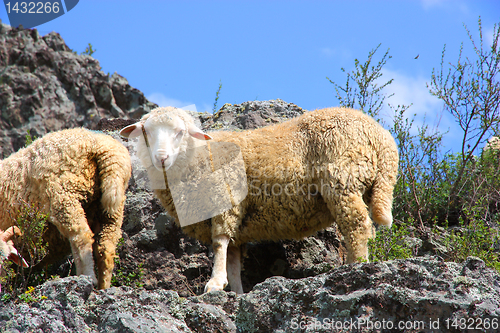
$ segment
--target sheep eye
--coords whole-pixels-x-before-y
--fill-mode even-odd
[[[181,131],[180,131],[176,134],[175,139],[176,143],[177,143],[182,139],[184,132],[182,129]]]

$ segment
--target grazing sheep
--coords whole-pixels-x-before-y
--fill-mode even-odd
[[[49,244],[49,255],[65,254],[63,245],[69,241],[76,266],[77,274],[90,275],[99,288],[109,288],[114,264],[116,245],[121,235],[121,229],[126,190],[131,173],[130,155],[122,144],[108,135],[79,128],[50,133],[39,139],[0,162],[0,228],[4,229],[14,224],[19,214],[19,205],[26,203],[49,215],[49,226],[43,237]],[[96,258],[99,276],[98,282],[95,275],[92,252]]]
[[[28,267],[28,265],[24,259],[20,256],[18,252],[15,248],[11,239],[15,235],[21,236],[22,234],[19,228],[14,226],[4,231],[0,229],[0,270],[2,265],[5,260],[10,260],[19,265],[21,265],[24,267]]]
[[[137,146],[138,156],[148,172],[149,178],[162,179],[165,170],[182,169],[191,157],[187,152],[205,140],[234,143],[240,147],[245,166],[249,192],[245,199],[228,210],[207,220],[183,227],[186,233],[206,243],[212,243],[214,251],[214,266],[212,276],[204,291],[221,290],[229,283],[233,291],[242,294],[240,246],[244,243],[263,240],[300,239],[325,228],[336,222],[345,240],[348,252],[347,262],[351,263],[357,260],[368,260],[367,240],[373,236],[372,220],[381,225],[391,226],[392,222],[392,202],[398,167],[398,153],[394,138],[375,121],[360,111],[344,108],[329,108],[305,113],[301,116],[279,124],[257,129],[238,132],[225,131],[205,133],[195,126],[192,117],[182,110],[169,107],[154,109],[138,122],[122,129],[120,134],[125,137],[139,137]],[[155,189],[155,193],[169,214],[179,220],[169,186],[170,178],[165,189]]]
[[[21,230],[17,227],[13,227],[4,231],[0,230],[0,273],[4,260],[11,260],[15,263],[24,267],[28,267],[28,265],[24,259],[19,255],[13,244],[12,240],[9,239],[15,235],[13,234],[21,235]],[[1,284],[0,286],[0,292],[1,290]]]

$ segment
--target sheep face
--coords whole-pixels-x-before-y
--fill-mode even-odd
[[[4,260],[10,260],[20,266],[25,267],[30,267],[27,263],[18,252],[14,246],[13,242],[9,239],[15,235],[21,236],[22,234],[19,228],[14,226],[4,231],[0,230],[0,272],[2,267]],[[1,285],[0,290],[1,292]]]
[[[176,160],[180,150],[182,141],[186,131],[186,127],[184,123],[177,118],[174,118],[163,124],[165,126],[159,126],[159,124],[152,119],[149,119],[143,124],[149,146],[151,160],[156,169],[161,171],[164,167],[167,171]]]
[[[20,256],[18,252],[15,248],[13,244],[12,240],[9,240],[14,234],[21,235],[20,229],[15,226],[9,229],[4,232],[0,229],[0,269],[3,260],[11,260],[15,263],[24,267],[28,267],[28,265],[24,259]]]
[[[141,121],[123,128],[119,134],[128,138],[140,137],[140,146],[138,149],[148,151],[151,162],[158,171],[168,170],[175,162],[179,154],[187,150],[191,146],[188,139],[193,138],[200,140],[209,140],[211,137],[193,124],[185,121],[179,116],[165,112],[165,113],[151,117],[145,116]]]

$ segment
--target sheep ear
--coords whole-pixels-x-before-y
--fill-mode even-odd
[[[121,130],[119,134],[123,137],[128,138],[133,138],[137,137],[142,133],[140,129],[142,128],[142,124],[138,122],[139,123],[130,124],[132,125],[127,126]]]
[[[25,267],[29,267],[29,266],[22,256],[19,255],[17,251],[13,248],[12,248],[10,253],[9,254],[8,259],[12,261],[18,265],[27,268]]]
[[[212,138],[211,136],[205,133],[194,125],[190,125],[188,129],[188,132],[191,136],[200,140],[211,140]]]

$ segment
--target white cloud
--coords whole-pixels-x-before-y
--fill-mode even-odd
[[[349,59],[353,58],[351,53],[348,49],[344,48],[336,48],[324,47],[319,50],[321,55],[328,58],[335,57],[339,57],[342,59]]]
[[[445,3],[449,1],[447,0],[421,0],[421,2],[425,10],[435,7],[438,7],[443,5]]]
[[[401,105],[412,106],[405,112],[410,119],[415,115],[412,131],[412,134],[417,134],[419,126],[426,125],[431,133],[438,131],[444,135],[443,138],[444,152],[451,149],[455,152],[459,151],[459,145],[462,139],[462,132],[452,117],[443,108],[443,102],[436,97],[431,95],[426,85],[427,80],[422,77],[410,77],[396,71],[384,70],[383,78],[393,78],[394,80],[390,85],[386,87],[386,93],[395,95],[385,100],[393,106]],[[381,117],[389,124],[393,124],[394,115],[391,110],[386,109],[381,112]]]
[[[330,49],[332,48],[325,47],[320,50],[321,52],[321,54],[326,55],[324,56],[330,57],[334,55],[336,55],[336,53],[337,53],[335,49]]]
[[[421,0],[422,5],[425,10],[427,10],[433,8],[440,7],[442,8],[450,4],[454,6],[458,5],[458,1],[456,0],[451,1],[449,0]],[[461,0],[460,5],[463,5],[463,3]]]
[[[412,114],[416,114],[418,118],[423,118],[425,116],[434,118],[441,114],[441,103],[439,99],[431,95],[426,85],[426,79],[419,77],[410,77],[396,71],[384,70],[383,78],[392,78],[393,82],[385,88],[388,95],[393,94],[393,96],[386,100],[387,102],[395,106],[400,105],[412,105],[408,111]],[[387,114],[384,116],[392,116]]]
[[[206,112],[211,113],[213,112],[213,105],[211,105],[204,103],[202,107],[202,112]],[[217,108],[216,112],[223,106],[219,103],[217,106]]]
[[[422,7],[426,10],[437,8],[454,9],[459,9],[459,11],[465,14],[469,13],[470,11],[465,1],[452,0],[421,0]]]
[[[186,110],[197,111],[194,103],[190,102],[183,101],[165,96],[164,94],[155,92],[145,97],[148,99],[148,100],[157,104],[161,107],[166,106],[174,106],[172,107],[182,108]]]
[[[483,37],[486,42],[486,44],[489,48],[490,47],[493,45],[493,41],[494,33],[495,32],[494,27],[489,27],[491,28],[484,29],[483,33]]]

